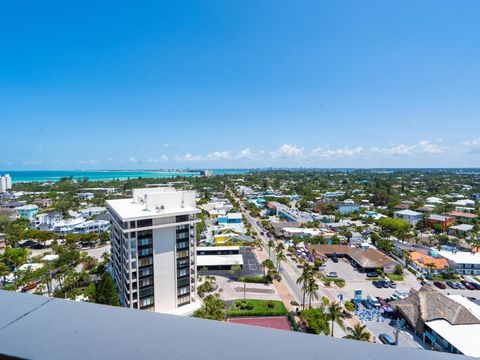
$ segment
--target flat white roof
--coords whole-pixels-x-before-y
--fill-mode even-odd
[[[439,251],[438,254],[458,264],[480,264],[480,253],[463,252],[459,252],[461,251],[455,253],[446,251]]]
[[[228,213],[227,215],[228,219],[242,219],[242,213]]]
[[[458,224],[460,225],[456,225],[449,228],[450,229],[465,231],[471,231],[474,227],[473,225],[465,224]]]
[[[107,204],[123,219],[148,218],[171,216],[179,214],[192,213],[198,213],[201,211],[195,207],[173,208],[167,208],[159,212],[146,209],[144,204],[138,203],[134,203],[132,199],[117,199],[115,200],[107,200]]]
[[[403,215],[408,216],[423,216],[423,214],[422,213],[411,210],[405,209],[407,210],[396,211],[395,214]]]
[[[208,266],[224,266],[243,265],[243,256],[239,254],[232,255],[198,255],[196,258],[197,263],[197,267]]]
[[[213,251],[230,250],[239,250],[240,246],[200,246],[195,249],[198,251]]]

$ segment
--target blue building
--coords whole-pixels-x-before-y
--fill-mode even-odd
[[[33,221],[35,217],[39,210],[38,206],[29,204],[31,205],[26,205],[19,207],[15,209],[17,213],[20,218],[30,220],[28,221]]]

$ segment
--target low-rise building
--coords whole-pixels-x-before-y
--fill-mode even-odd
[[[51,206],[52,206],[53,202],[52,199],[46,198],[44,199],[38,199],[34,200],[34,204],[35,204],[41,208],[47,208]]]
[[[15,209],[19,217],[27,220],[32,221],[35,219],[35,215],[38,213],[39,209],[37,205],[29,204],[30,205],[25,205],[17,208]]]
[[[457,220],[464,221],[473,221],[478,218],[478,215],[466,212],[457,211],[453,211],[449,213],[447,214]]]
[[[365,272],[374,271],[381,268],[385,273],[390,273],[394,272],[396,266],[401,265],[391,257],[373,248],[369,248],[365,250],[356,247],[352,247],[344,245],[308,245],[307,247],[312,255],[316,256],[320,256],[324,255],[328,257],[345,257],[358,267],[359,271]]]
[[[410,252],[410,264],[413,268],[419,272],[424,275],[437,275],[441,273],[450,266],[448,261],[443,258],[438,258],[416,251],[412,251],[414,252]]]
[[[426,221],[428,226],[433,227],[437,224],[441,226],[442,230],[442,231],[446,231],[448,228],[454,224],[455,220],[453,217],[435,214],[430,214],[432,215],[429,215]]]
[[[432,287],[427,285],[417,290],[412,289],[409,296],[404,299],[391,302],[390,305],[399,312],[416,334],[422,337],[424,342],[439,351],[444,351],[452,353],[475,357],[480,357],[480,348],[477,343],[479,338],[480,330],[480,306],[460,295],[445,295],[437,291]]]
[[[344,214],[348,214],[359,211],[360,207],[357,203],[356,205],[352,200],[344,200],[346,201],[337,204],[337,212],[344,215]]]
[[[99,233],[109,231],[110,227],[110,223],[108,221],[98,220],[90,220],[81,223],[73,227],[73,232],[76,233],[80,234],[95,233]]]
[[[394,218],[401,218],[405,220],[410,223],[413,227],[415,227],[417,223],[423,220],[423,214],[419,212],[414,211],[407,209],[403,210],[402,210],[394,212]]]
[[[438,254],[447,259],[451,266],[457,274],[462,275],[480,275],[480,253],[478,252],[474,253],[470,252],[461,252],[463,251],[453,252],[443,250],[438,252]]]
[[[448,231],[449,234],[452,235],[465,235],[472,231],[474,228],[474,226],[469,224],[458,224],[460,225],[455,225],[450,227]]]
[[[14,209],[8,208],[1,208],[0,206],[0,216],[5,216],[11,219],[15,219],[17,215],[17,213]]]

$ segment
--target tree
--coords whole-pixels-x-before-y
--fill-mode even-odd
[[[97,284],[95,294],[95,303],[110,305],[115,306],[119,306],[119,300],[117,292],[116,292],[113,280],[109,272],[105,271],[99,283]]]
[[[311,277],[313,277],[313,270],[308,264],[304,264],[301,276],[296,280],[296,283],[301,286],[301,288],[303,292],[303,297],[302,306],[304,310],[305,308],[305,301],[307,290],[307,285]]]
[[[286,257],[283,249],[281,249],[276,253],[277,261],[277,271],[280,271],[280,265],[282,261],[286,260]]]
[[[24,264],[25,264],[28,258],[28,250],[24,248],[15,248],[7,247],[3,256],[5,264],[10,267],[14,269],[14,276],[15,290],[17,287],[17,269]]]
[[[241,272],[242,268],[239,264],[234,264],[236,265],[231,266],[231,268],[229,271],[229,272],[232,276],[236,276],[237,274]],[[243,282],[244,286],[244,301],[246,297],[246,285],[245,278]]]
[[[312,308],[305,310],[301,311],[300,317],[304,323],[306,323],[309,332],[316,334],[323,334],[328,335],[330,332],[330,328],[327,314],[326,314],[322,308]]]
[[[366,325],[361,325],[363,324],[357,323],[353,328],[349,327],[347,329],[348,334],[344,338],[349,339],[360,341],[370,341],[370,335],[366,330]]]
[[[311,308],[311,305],[312,299],[317,300],[318,300],[318,295],[317,291],[319,290],[319,287],[315,280],[313,276],[311,276],[308,280],[306,286],[306,294],[308,295],[309,299],[309,308]]]
[[[271,257],[271,247],[272,249],[275,245],[274,241],[270,239],[268,242],[268,249],[269,253],[268,254],[270,260]]]
[[[193,317],[214,320],[221,321],[225,321],[226,317],[225,304],[218,294],[212,294],[205,297],[204,301],[204,305],[199,309],[194,312]]]
[[[340,328],[344,330],[345,329],[344,322],[344,321],[346,317],[339,303],[335,302],[336,303],[331,303],[328,307],[328,317],[331,322],[331,335],[333,338],[334,334],[334,324],[336,323]]]

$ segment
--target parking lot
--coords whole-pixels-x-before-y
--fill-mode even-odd
[[[408,293],[412,287],[416,289],[420,288],[420,284],[412,274],[406,271],[404,274],[404,280],[395,282],[397,283],[396,289],[390,288],[376,288],[372,283],[372,281],[367,279],[365,273],[359,272],[346,259],[340,258],[337,264],[331,260],[327,260],[325,267],[325,273],[332,272],[337,272],[338,276],[346,281],[346,284],[344,288],[338,289],[338,292],[342,293],[345,299],[353,298],[354,290],[358,289],[362,290],[362,295],[364,299],[369,295],[387,298],[393,294],[395,290]]]
[[[334,263],[330,258],[325,264],[325,268],[324,273],[333,272],[337,272],[338,276],[346,281],[345,287],[337,289],[337,293],[341,293],[345,299],[353,298],[354,290],[358,289],[362,290],[362,297],[365,298],[369,295],[387,298],[391,296],[394,292],[396,290],[403,293],[408,293],[411,288],[418,289],[422,286],[413,274],[408,271],[404,271],[404,281],[396,281],[396,289],[388,288],[376,288],[372,283],[372,281],[367,279],[365,273],[359,272],[351,265],[347,259],[339,258],[338,263]],[[447,289],[440,289],[433,285],[433,282],[429,281],[427,283],[433,286],[438,291],[446,295],[451,294],[456,294],[475,298],[480,300],[480,290],[469,290],[453,289],[447,286]]]

